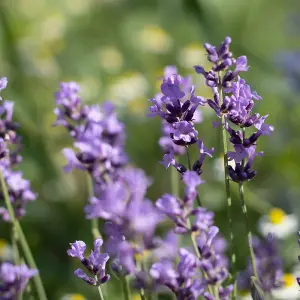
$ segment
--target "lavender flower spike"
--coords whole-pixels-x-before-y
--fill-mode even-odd
[[[102,240],[99,236],[94,242],[94,249],[88,258],[85,258],[84,256],[86,245],[83,241],[77,241],[70,244],[71,248],[67,252],[69,256],[79,259],[88,272],[92,277],[88,276],[82,269],[77,269],[74,273],[77,277],[82,279],[86,282],[91,285],[98,286],[106,282],[110,279],[110,275],[105,273],[105,267],[107,262],[110,256],[106,253],[100,254],[100,248],[104,242]]]
[[[18,295],[24,290],[27,284],[31,277],[35,276],[38,272],[37,270],[29,269],[26,264],[20,265],[14,265],[8,262],[3,262],[0,267],[0,299],[4,300],[8,300],[17,299]]]

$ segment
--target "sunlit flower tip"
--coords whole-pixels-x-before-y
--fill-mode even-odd
[[[132,300],[140,300],[141,299],[140,296],[141,298],[140,294],[135,293],[132,297]]]
[[[0,91],[6,88],[8,81],[6,77],[2,77],[1,79],[0,77]],[[1,101],[3,99],[1,98],[0,98]]]
[[[0,260],[4,261],[11,260],[13,257],[13,250],[11,246],[6,240],[2,239],[0,239]]]
[[[238,295],[237,300],[253,300],[251,295],[250,291],[246,290],[243,290],[239,291]]]
[[[275,289],[272,291],[272,295],[275,299],[282,300],[286,300],[286,299],[290,300],[294,300],[299,299],[299,287],[297,283],[297,281],[293,274],[284,274],[283,278],[282,279],[283,284],[282,287]]]
[[[267,216],[264,216],[260,219],[259,224],[259,231],[265,236],[266,236],[270,233],[277,237],[278,238],[283,239],[296,232],[298,228],[298,221],[296,216],[292,214],[288,215],[281,209],[279,208],[273,208],[269,213]]]
[[[83,295],[79,294],[66,294],[68,295],[64,295],[61,299],[62,300],[86,300],[86,299]]]

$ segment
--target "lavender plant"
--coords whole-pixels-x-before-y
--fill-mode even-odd
[[[241,203],[248,235],[248,243],[251,259],[253,273],[257,280],[259,278],[256,265],[252,242],[252,235],[249,224],[246,205],[244,199],[244,182],[253,179],[257,172],[252,170],[252,166],[255,156],[261,156],[263,152],[256,152],[257,139],[261,136],[266,135],[270,135],[274,127],[264,123],[268,115],[261,116],[257,113],[252,113],[255,102],[262,99],[256,92],[252,91],[250,87],[238,74],[248,71],[247,59],[244,55],[234,60],[229,48],[231,40],[228,36],[218,48],[206,43],[204,46],[208,55],[208,59],[213,65],[211,70],[206,71],[200,66],[195,66],[195,71],[205,77],[207,86],[211,87],[213,94],[213,100],[208,98],[207,103],[215,112],[218,117],[221,121],[223,136],[223,140],[224,162],[226,189],[228,204],[232,246],[233,246],[231,207],[231,200],[229,182],[229,178],[239,184],[239,191]],[[234,146],[234,151],[227,151],[227,132],[230,136],[229,141]],[[248,137],[246,137],[246,129],[254,128],[257,130]],[[235,256],[233,252],[231,260],[235,271]],[[228,166],[228,160],[233,160],[236,167]]]
[[[28,202],[36,199],[36,194],[31,190],[29,181],[24,179],[21,172],[14,169],[23,159],[20,155],[21,145],[21,137],[16,133],[17,125],[12,119],[13,111],[13,102],[9,101],[2,101],[0,107],[0,113],[1,117],[0,124],[0,167],[1,195],[4,200],[6,208],[1,206],[0,213],[4,221],[9,221],[12,225],[12,242],[14,246],[14,255],[15,265],[8,263],[1,264],[1,285],[0,294],[3,299],[15,299],[24,289],[28,280],[34,276],[33,278],[39,299],[45,300],[47,299],[41,279],[37,271],[36,265],[29,246],[18,219],[25,215],[25,208]],[[0,91],[6,87],[8,79],[4,77],[0,79]],[[25,259],[29,265],[30,269],[25,264],[21,264],[21,257],[19,254],[19,248],[21,248]]]
[[[70,244],[72,248],[67,251],[69,256],[79,259],[82,264],[87,270],[91,274],[88,276],[81,268],[77,269],[74,273],[77,277],[83,280],[87,283],[94,286],[98,286],[99,295],[101,299],[104,299],[102,291],[100,286],[106,282],[110,279],[110,275],[105,274],[105,267],[107,262],[110,256],[106,253],[100,254],[100,248],[103,244],[103,240],[99,236],[94,242],[94,250],[92,250],[90,255],[87,259],[84,255],[86,248],[86,244],[82,241],[77,241]]]
[[[263,242],[252,238],[244,197],[244,182],[253,179],[257,173],[252,168],[254,157],[263,153],[255,150],[260,136],[272,134],[273,126],[264,123],[267,117],[252,112],[254,101],[261,99],[238,74],[248,70],[247,60],[244,56],[234,59],[229,49],[230,37],[217,48],[208,44],[204,45],[213,68],[207,72],[200,66],[195,67],[196,72],[204,76],[213,93],[213,100],[196,95],[196,88],[189,77],[182,78],[174,67],[166,67],[161,86],[161,92],[150,100],[149,117],[159,116],[162,120],[163,135],[158,142],[165,153],[160,163],[166,168],[170,167],[180,175],[180,180],[185,186],[184,195],[180,197],[178,188],[174,194],[164,194],[154,204],[145,197],[151,181],[143,171],[129,166],[129,160],[124,150],[125,138],[124,125],[117,117],[112,104],[107,102],[101,105],[84,105],[79,95],[80,87],[74,82],[62,83],[59,90],[55,95],[57,106],[54,111],[57,117],[55,125],[64,126],[74,141],[74,147],[62,150],[68,162],[64,169],[67,173],[76,168],[82,170],[90,177],[91,186],[89,203],[85,207],[85,217],[92,220],[92,233],[94,237],[94,248],[89,257],[85,257],[86,244],[82,241],[72,243],[67,255],[78,259],[86,270],[76,269],[75,275],[91,285],[98,287],[100,299],[105,299],[100,286],[111,278],[105,271],[107,260],[112,257],[111,269],[122,282],[125,300],[130,300],[130,287],[139,289],[141,299],[149,298],[163,286],[168,287],[179,300],[195,300],[200,297],[209,300],[236,299],[236,273],[231,212],[230,180],[239,183],[239,192],[247,230],[251,265],[238,277],[239,289],[252,289],[252,297],[261,299],[282,283],[282,262],[277,251],[275,238],[269,237]],[[47,299],[32,256],[18,219],[24,215],[26,204],[37,197],[31,190],[30,185],[15,168],[20,161],[21,140],[16,131],[17,125],[12,121],[13,103],[5,100],[0,108],[0,166],[1,192],[6,204],[0,211],[4,220],[13,223],[15,245],[20,244],[30,268],[20,264],[20,256],[15,258],[16,266],[6,262],[1,265],[0,291],[3,299],[11,299],[22,294],[28,280],[34,276],[39,299]],[[200,121],[198,108],[208,104],[215,112],[222,126],[226,193],[227,197],[232,256],[230,267],[225,254],[225,243],[214,220],[214,213],[202,206],[198,192],[199,185],[203,184],[202,169],[206,156],[212,157],[214,150],[206,148],[196,129],[196,122]],[[174,224],[173,230],[163,239],[156,235],[157,227],[167,216]],[[177,235],[189,236],[192,248],[178,247]],[[99,232],[98,219],[106,221],[101,235],[106,237],[105,253],[99,253],[103,242]],[[197,160],[191,161],[190,150],[192,146],[198,153]],[[235,151],[227,151],[227,133],[232,146]],[[6,87],[7,79],[0,79],[0,90]],[[185,153],[187,157],[186,165],[177,159]],[[256,131],[247,136],[248,130],[254,127]],[[228,164],[229,159],[235,162],[234,166]]]
[[[117,118],[112,105],[107,102],[102,105],[83,106],[79,93],[79,86],[73,82],[61,84],[61,88],[56,94],[56,110],[57,120],[55,124],[65,127],[74,139],[74,146],[78,151],[69,148],[62,150],[69,163],[63,169],[68,172],[75,168],[81,169],[90,175],[92,183],[92,196],[85,208],[86,218],[95,220],[100,218],[106,221],[103,232],[107,238],[105,249],[113,259],[112,269],[118,277],[122,279],[125,299],[130,299],[128,275],[136,277],[134,286],[139,288],[141,299],[145,299],[145,290],[152,293],[160,286],[166,286],[176,295],[177,299],[196,299],[200,296],[205,299],[236,299],[236,281],[235,257],[233,242],[231,210],[230,179],[238,183],[248,236],[251,264],[243,274],[244,282],[252,281],[253,298],[258,292],[260,297],[278,284],[281,273],[281,264],[275,250],[266,245],[265,249],[259,244],[253,249],[252,235],[249,227],[246,207],[244,200],[243,182],[253,179],[256,173],[252,169],[254,157],[263,153],[256,151],[257,140],[262,135],[269,135],[275,128],[264,123],[267,116],[252,113],[254,101],[261,99],[238,74],[248,70],[246,57],[233,58],[229,50],[230,38],[226,38],[219,48],[205,44],[209,62],[213,63],[212,69],[208,72],[199,66],[195,67],[196,72],[204,76],[207,84],[213,91],[213,100],[195,95],[195,87],[188,78],[182,78],[174,67],[166,67],[161,86],[161,93],[150,99],[149,117],[159,116],[162,120],[163,134],[159,141],[164,153],[161,164],[167,168],[171,167],[178,172],[185,187],[184,196],[180,199],[177,188],[175,195],[165,194],[158,199],[155,206],[144,197],[150,181],[143,171],[127,166],[128,158],[124,151],[124,126]],[[222,126],[226,193],[227,195],[231,243],[231,265],[232,273],[229,277],[228,264],[224,251],[225,247],[218,248],[219,229],[214,222],[214,213],[202,207],[197,187],[205,182],[201,178],[203,164],[206,156],[212,157],[213,149],[207,149],[199,137],[195,125],[197,119],[198,107],[208,104],[220,119]],[[108,254],[99,254],[102,240],[98,237],[95,242],[95,249],[89,258],[84,257],[85,244],[81,241],[74,242],[68,254],[79,259],[92,275],[96,275],[96,279],[88,276],[80,269],[75,271],[75,275],[92,285],[98,286],[109,279],[104,270]],[[179,263],[175,258],[169,256],[169,241],[158,238],[154,233],[164,214],[174,222],[174,234],[190,236],[193,249],[179,248]],[[192,162],[189,151],[191,147],[198,149],[198,158]],[[227,151],[227,131],[230,136],[229,141],[233,144],[234,151]],[[246,128],[254,126],[257,130],[246,138]],[[182,164],[177,157],[187,154],[187,164]],[[97,223],[93,223],[93,231],[94,237],[99,232]],[[266,273],[270,265],[275,266],[274,275]],[[234,167],[228,165],[228,159],[236,162]],[[96,252],[101,259],[95,259]],[[227,70],[233,66],[234,70]],[[101,268],[101,275],[97,274]]]

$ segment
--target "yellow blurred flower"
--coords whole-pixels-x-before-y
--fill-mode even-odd
[[[207,64],[206,53],[204,47],[200,44],[196,43],[192,43],[183,48],[179,53],[178,57],[178,61],[181,66],[187,68],[193,68],[194,65],[201,65],[205,67],[208,63]],[[191,72],[193,72],[193,69],[191,69]]]
[[[60,299],[63,300],[86,300],[86,299],[83,295],[79,294],[68,294],[64,296]]]
[[[108,88],[107,95],[108,99],[118,105],[123,106],[127,106],[129,101],[130,102],[138,98],[145,96],[148,89],[148,82],[146,78],[140,73],[136,72],[129,72],[131,73],[126,73],[122,75],[113,82]]]
[[[239,291],[238,295],[237,300],[252,300],[252,297],[250,291],[246,290],[241,290],[243,291]]]
[[[100,66],[109,72],[114,73],[118,72],[122,67],[124,62],[123,56],[122,54],[116,47],[112,46],[107,46],[105,47],[101,47],[97,52],[97,54],[99,61]]]
[[[171,38],[165,30],[158,26],[149,24],[144,27],[138,34],[138,41],[137,43],[144,51],[152,53],[159,54],[165,53],[169,51],[173,43]]]

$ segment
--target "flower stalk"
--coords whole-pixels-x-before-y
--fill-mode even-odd
[[[131,298],[130,288],[128,278],[127,276],[122,276],[121,279],[122,286],[124,298],[124,300],[130,300]]]
[[[19,222],[16,218],[10,200],[6,183],[5,182],[1,168],[0,169],[0,177],[1,187],[3,192],[5,204],[6,204],[11,222],[17,233],[19,238],[20,244],[22,248],[25,258],[29,266],[33,269],[37,269],[37,267],[32,254],[24,233]],[[33,278],[34,283],[36,288],[37,295],[40,300],[47,300],[47,298],[43,285],[43,284],[40,276],[38,272]]]
[[[228,148],[227,141],[226,122],[226,118],[225,114],[221,114],[222,132],[222,140],[223,152],[224,170],[225,190],[227,203],[227,207],[228,223],[230,239],[230,251],[231,273],[232,279],[234,286],[232,296],[232,300],[235,300],[237,296],[236,270],[236,257],[234,239],[233,229],[232,206],[232,201],[230,189],[230,180],[228,170]],[[221,71],[218,76],[219,88],[219,96],[223,103],[224,101],[223,96],[223,92],[221,82]]]
[[[247,207],[245,203],[244,196],[244,187],[242,182],[240,182],[239,185],[239,192],[242,209],[243,214],[244,216],[246,228],[247,232],[248,244],[250,255],[251,263],[253,271],[254,276],[259,279],[258,274],[256,264],[255,256],[253,248],[252,239],[252,233],[250,227],[248,215],[247,211]]]

